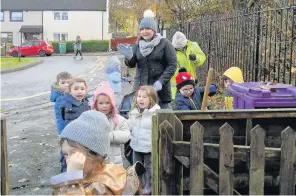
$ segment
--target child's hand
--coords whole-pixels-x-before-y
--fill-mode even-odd
[[[79,152],[76,152],[72,154],[69,158],[67,162],[67,171],[83,170],[86,159],[86,157],[83,153]]]

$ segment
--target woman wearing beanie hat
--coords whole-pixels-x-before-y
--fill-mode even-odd
[[[54,188],[53,195],[111,195],[134,194],[142,192],[138,177],[136,174],[136,169],[137,165],[135,165],[127,171],[123,168],[109,163],[106,159],[108,156],[110,144],[109,136],[110,124],[105,114],[95,111],[88,111],[81,114],[80,117],[68,124],[65,128],[60,136],[61,142],[61,147],[67,163],[67,172],[58,175],[51,178],[51,182]]]
[[[195,72],[196,67],[199,67],[203,65],[206,59],[206,56],[199,46],[197,42],[194,42],[187,40],[186,36],[181,32],[177,31],[174,35],[172,39],[172,43],[175,49],[176,49],[177,61],[177,69],[174,75],[171,80],[172,99],[175,99],[176,91],[177,93],[176,82],[176,77],[180,68],[185,68],[193,77],[196,81],[196,70]]]
[[[177,60],[175,50],[172,44],[166,39],[161,36],[157,31],[156,20],[152,11],[148,10],[144,12],[144,17],[140,23],[140,35],[138,43],[132,48],[130,45],[119,44],[117,48],[120,53],[125,56],[125,62],[127,66],[132,68],[136,66],[136,73],[134,85],[134,91],[140,87],[138,86],[151,85],[157,91],[160,100],[159,104],[161,108],[168,108],[171,98],[170,81],[174,74],[176,69]]]

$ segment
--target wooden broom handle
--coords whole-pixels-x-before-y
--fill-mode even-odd
[[[204,91],[203,99],[202,104],[201,111],[206,111],[206,109],[208,101],[208,97],[210,85],[212,84],[213,70],[211,67],[208,71],[208,74],[206,84]]]

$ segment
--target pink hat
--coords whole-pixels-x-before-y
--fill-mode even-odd
[[[92,99],[90,102],[90,106],[92,110],[95,109],[96,109],[96,105],[97,99],[98,96],[103,94],[108,96],[111,102],[112,108],[112,120],[113,120],[115,127],[118,123],[118,115],[117,117],[118,112],[115,101],[115,97],[114,92],[110,86],[107,81],[102,81],[99,85],[94,92]]]

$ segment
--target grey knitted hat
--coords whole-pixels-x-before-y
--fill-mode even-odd
[[[141,20],[139,28],[141,29],[144,28],[149,28],[155,31],[156,33],[157,31],[157,23],[154,17],[154,13],[150,10],[146,10],[144,13],[144,18]]]
[[[61,135],[60,134],[60,139],[67,139],[78,143],[104,157],[107,158],[109,153],[110,144],[109,135],[110,129],[110,124],[105,114],[101,113],[102,112],[94,111],[90,110],[82,113],[79,117],[68,124],[64,129]]]

